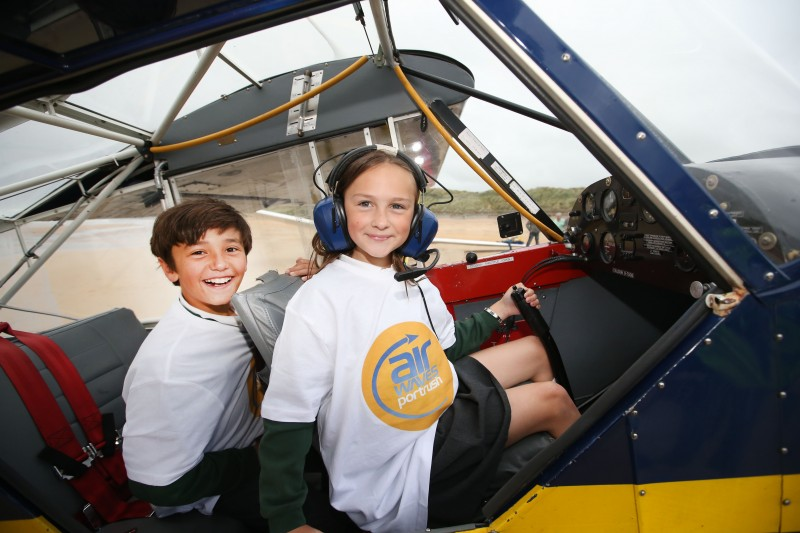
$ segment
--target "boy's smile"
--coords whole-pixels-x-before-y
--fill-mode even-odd
[[[383,163],[370,168],[357,177],[344,192],[344,201],[348,232],[355,246],[352,254],[353,258],[383,267],[391,266],[391,253],[402,246],[408,238],[418,191],[412,175],[409,171],[395,164]]]
[[[172,246],[172,255],[175,266],[174,272],[161,258],[159,262],[168,279],[173,282],[178,281],[184,298],[189,305],[206,312],[222,315],[234,315],[230,302],[232,297],[238,289],[247,267],[247,259],[239,231],[233,228],[223,230],[209,229],[198,242],[190,245],[182,244]]]

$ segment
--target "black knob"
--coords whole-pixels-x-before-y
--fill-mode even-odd
[[[477,261],[478,257],[476,253],[474,252],[468,252],[466,255],[466,262],[470,264],[474,264]]]

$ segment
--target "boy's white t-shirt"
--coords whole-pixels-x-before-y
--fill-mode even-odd
[[[136,355],[125,377],[122,396],[126,404],[126,422],[123,429],[123,454],[129,479],[152,486],[165,486],[175,481],[198,464],[206,452],[248,447],[263,433],[263,422],[251,409],[247,386],[253,349],[237,317],[209,314],[191,306],[182,297],[176,301],[146,338]],[[197,509],[204,514],[210,514],[218,498],[218,494],[182,507],[157,507],[156,512],[160,516]]]
[[[283,328],[275,347],[270,382],[262,406],[262,417],[278,422],[318,422],[321,452],[330,476],[332,506],[347,513],[360,528],[375,532],[410,532],[424,529],[427,522],[427,504],[434,435],[439,416],[452,403],[458,385],[455,371],[442,350],[455,342],[453,321],[437,289],[425,278],[418,282],[425,295],[424,301],[418,287],[394,280],[394,271],[342,256],[306,282],[288,304]],[[436,334],[432,333],[425,307],[426,302]]]

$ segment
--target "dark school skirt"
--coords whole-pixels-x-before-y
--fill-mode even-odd
[[[429,528],[466,523],[475,519],[479,513],[488,487],[497,470],[507,439],[511,415],[507,395],[502,387],[488,370],[474,358],[467,356],[454,363],[459,385],[453,404],[443,413],[438,422],[434,443],[428,506]]]

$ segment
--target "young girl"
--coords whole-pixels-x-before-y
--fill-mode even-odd
[[[478,512],[486,486],[496,470],[503,448],[534,432],[547,431],[557,438],[580,415],[564,389],[555,383],[544,349],[536,337],[527,337],[472,354],[502,320],[518,312],[508,292],[488,309],[455,325],[437,289],[425,277],[415,282],[397,282],[393,274],[403,269],[400,251],[408,239],[425,175],[409,158],[388,147],[359,148],[358,157],[344,157],[345,168],[334,169],[333,197],[343,208],[341,224],[353,248],[333,254],[323,247],[319,227],[313,245],[322,269],[304,284],[287,306],[283,329],[275,347],[270,382],[262,406],[265,430],[260,446],[262,514],[269,519],[271,532],[318,531],[307,525],[301,509],[306,491],[303,475],[304,459],[311,445],[315,421],[318,427],[320,450],[330,477],[331,504],[348,515],[360,528],[377,533],[422,531],[430,521],[469,520]],[[525,289],[526,302],[538,307],[538,300],[532,289]]]

